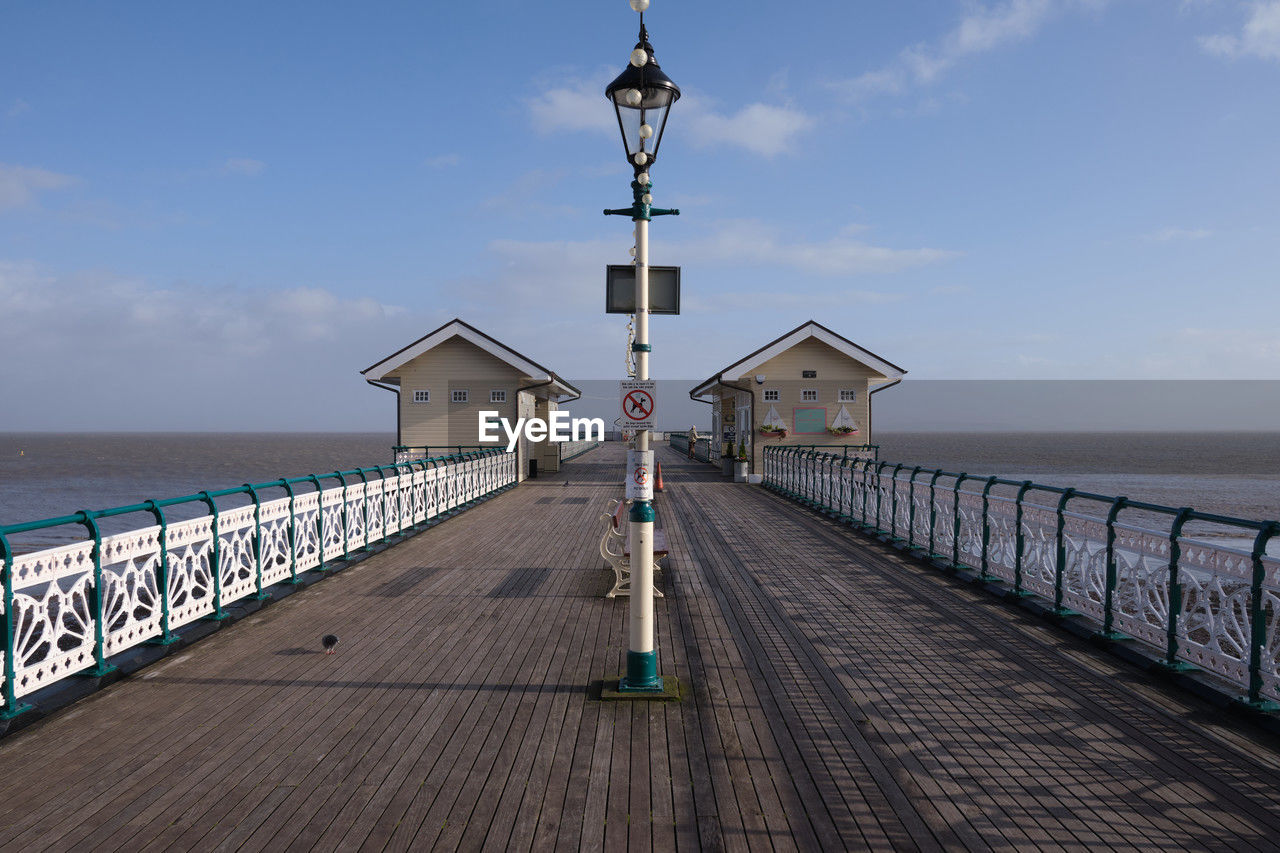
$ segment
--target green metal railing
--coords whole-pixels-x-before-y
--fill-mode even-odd
[[[268,598],[267,588],[276,583],[299,583],[299,573],[326,570],[333,562],[349,558],[351,552],[456,513],[516,483],[515,455],[490,447],[406,462],[296,477],[99,510],[82,510],[69,515],[0,527],[0,575],[3,581],[3,610],[0,634],[3,680],[0,690],[0,717],[10,718],[27,709],[20,698],[74,674],[102,675],[112,671],[111,656],[141,643],[169,644],[175,641],[174,629],[199,619],[223,619],[226,605],[243,598]],[[16,555],[12,542],[17,535],[67,525],[84,528],[85,540]],[[105,536],[99,521],[137,513],[147,514],[154,524]],[[179,505],[202,510],[195,518],[174,521],[166,511]],[[232,496],[249,501],[246,505],[226,506]],[[285,493],[272,499],[263,494],[273,491]]]
[[[764,486],[835,519],[897,544],[944,568],[973,571],[982,579],[1008,584],[1011,595],[1043,597],[1060,616],[1083,616],[1097,623],[1099,636],[1111,640],[1136,640],[1154,647],[1168,670],[1202,669],[1230,681],[1246,692],[1242,700],[1253,708],[1273,710],[1280,699],[1280,558],[1267,554],[1268,542],[1280,533],[1280,522],[1236,518],[1048,485],[864,459],[850,459],[824,448],[769,446],[764,451]],[[1212,526],[1247,545],[1187,536],[1187,525]]]

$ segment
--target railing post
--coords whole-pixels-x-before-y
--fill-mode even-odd
[[[19,703],[16,694],[15,635],[16,620],[14,606],[13,571],[13,552],[6,536],[0,530],[0,570],[3,574],[3,635],[0,639],[0,650],[4,658],[3,687],[4,708],[0,708],[0,719],[11,719],[30,710],[33,706]]]
[[[157,584],[161,599],[161,632],[159,636],[148,641],[153,645],[168,645],[178,641],[178,637],[170,631],[170,618],[171,598],[169,580],[169,564],[167,544],[167,520],[162,509],[155,500],[148,500],[143,503],[153,515],[159,527],[159,557],[157,565]]]
[[[1129,639],[1128,637],[1113,630],[1114,620],[1114,594],[1118,580],[1114,545],[1116,537],[1114,526],[1119,512],[1125,505],[1128,499],[1122,496],[1114,499],[1106,520],[1106,585],[1104,601],[1104,627],[1098,636],[1110,640]]]
[[[283,478],[277,483],[286,490],[289,500],[289,519],[288,534],[290,557],[290,584],[295,585],[300,583],[297,576],[297,554],[296,531],[295,525],[296,521],[296,514],[295,493],[292,485],[287,479]]]
[[[1026,480],[1021,485],[1016,497],[1015,522],[1015,554],[1014,577],[1014,593],[1018,596],[1031,595],[1023,590],[1022,584],[1024,560],[1023,554],[1025,543],[1025,538],[1023,530],[1023,519],[1024,515],[1023,504],[1025,495],[1034,485],[1032,481]]]
[[[853,468],[850,464],[851,461],[856,462],[856,460],[848,460],[847,455],[840,463],[840,475],[841,487],[839,501],[839,511],[836,519],[842,523],[848,523],[852,521],[853,501]]]
[[[1280,707],[1274,702],[1262,699],[1261,692],[1263,687],[1262,664],[1267,638],[1267,628],[1262,600],[1264,595],[1265,567],[1263,560],[1269,540],[1280,531],[1280,523],[1271,522],[1259,530],[1254,542],[1251,556],[1252,566],[1250,616],[1249,685],[1246,701],[1249,706],[1257,710],[1273,711]]]
[[[988,573],[989,563],[989,548],[990,532],[989,509],[989,492],[999,478],[992,476],[987,478],[982,494],[982,546],[979,578],[984,582],[995,579]]]
[[[241,487],[250,495],[254,505],[254,519],[255,527],[253,541],[253,546],[256,568],[256,590],[254,599],[261,601],[270,599],[270,595],[264,592],[262,580],[263,570],[262,564],[261,545],[262,532],[261,523],[261,499],[257,492],[256,487],[250,484],[245,484]]]
[[[78,674],[93,677],[102,676],[114,671],[116,667],[107,665],[105,661],[105,626],[103,621],[104,575],[102,566],[101,535],[100,529],[90,512],[81,510],[76,514],[79,520],[88,530],[93,540],[93,545],[91,553],[93,564],[94,594],[90,603],[95,632],[94,665]]]
[[[868,524],[869,512],[869,504],[871,491],[870,460],[863,465],[862,476],[862,482],[863,486],[862,493],[862,509],[860,525],[864,531],[870,529]]]
[[[883,499],[883,489],[882,476],[883,468],[890,463],[882,462],[877,466],[876,477],[876,508],[874,529],[878,532],[884,532],[881,523],[881,510]]]
[[[897,535],[897,510],[898,500],[897,491],[898,475],[901,469],[905,467],[903,463],[898,463],[895,466],[891,475],[890,491],[891,503],[890,524],[888,532],[891,541],[901,541],[901,537]]]
[[[210,555],[214,597],[213,611],[206,618],[212,621],[220,621],[229,617],[222,608],[222,586],[221,545],[219,525],[219,509],[209,492],[206,490],[199,493],[203,501],[210,510],[211,520],[211,546]]]
[[[936,551],[935,528],[936,530],[936,483],[938,479],[942,474],[941,470],[935,470],[931,477],[929,487],[930,518],[929,525],[929,555],[931,559],[937,559],[939,556]]]
[[[324,498],[323,489],[317,475],[312,474],[307,477],[315,486],[317,498],[317,518],[318,558],[316,569],[321,572],[325,571],[325,539],[324,516]]]
[[[1183,600],[1183,591],[1179,575],[1181,549],[1180,540],[1182,529],[1194,510],[1189,507],[1182,507],[1172,521],[1169,537],[1170,556],[1168,590],[1168,620],[1166,634],[1166,658],[1160,664],[1161,668],[1167,671],[1193,671],[1199,668],[1177,659],[1179,648],[1179,625]]]
[[[908,508],[908,533],[907,542],[908,548],[914,550],[914,527],[915,511],[916,507],[914,499],[915,478],[922,469],[922,466],[915,466],[913,470],[909,481],[908,496],[909,507]]]
[[[342,558],[345,562],[349,560],[349,546],[350,538],[349,515],[349,505],[347,495],[347,482],[344,473],[340,471],[335,471],[333,476],[337,478],[341,485],[342,525],[342,536],[343,554]]]
[[[951,567],[957,570],[960,566],[959,555],[961,524],[960,501],[962,482],[969,477],[967,473],[961,472],[953,486],[954,491],[953,522],[953,537]]]
[[[1077,612],[1063,606],[1064,586],[1064,579],[1066,563],[1065,534],[1064,535],[1065,519],[1064,515],[1066,505],[1076,492],[1075,488],[1066,488],[1060,497],[1056,510],[1057,519],[1056,534],[1055,585],[1055,605],[1053,613],[1059,616],[1076,616]]]
[[[370,499],[368,485],[368,479],[364,468],[355,468],[353,472],[359,475],[364,486],[363,492],[362,511],[364,524],[363,526],[365,543],[361,550],[368,552],[372,550],[371,531],[369,519],[369,509]]]

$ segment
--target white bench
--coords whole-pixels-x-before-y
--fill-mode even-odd
[[[629,525],[623,520],[623,514],[627,504],[626,500],[617,499],[611,502],[612,510],[600,516],[605,526],[600,545],[600,554],[615,573],[615,584],[607,594],[609,598],[630,594],[630,560]],[[654,533],[654,571],[661,570],[660,561],[670,556],[664,532],[657,529]],[[654,586],[654,597],[664,597],[662,592]]]

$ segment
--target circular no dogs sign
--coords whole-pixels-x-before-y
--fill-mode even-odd
[[[621,425],[623,429],[652,430],[656,406],[656,380],[628,380],[620,383],[620,403]]]

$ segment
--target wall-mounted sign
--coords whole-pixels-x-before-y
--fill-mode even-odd
[[[649,309],[651,314],[663,314],[678,315],[680,311],[680,266],[657,266],[649,265]],[[606,265],[606,314],[635,314],[635,267],[630,265]]]

